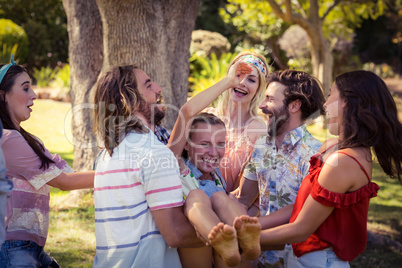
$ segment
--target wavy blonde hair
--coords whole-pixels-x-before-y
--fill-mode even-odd
[[[94,132],[103,143],[110,156],[113,154],[113,149],[117,147],[129,131],[134,131],[140,133],[147,133],[149,130],[144,126],[142,122],[134,113],[143,108],[146,103],[141,94],[138,88],[138,82],[134,70],[139,68],[136,65],[123,66],[115,67],[101,76],[97,83],[94,100],[96,106],[94,114]]]
[[[266,87],[268,72],[268,65],[265,57],[262,55],[253,52],[246,51],[242,52],[233,59],[229,66],[228,71],[232,65],[236,63],[242,56],[248,55],[252,55],[259,58],[263,62],[265,66],[267,71],[267,75],[265,75],[257,68],[256,68],[259,74],[259,86],[257,90],[250,103],[249,110],[249,114],[253,117],[258,116],[258,107],[261,102],[263,98]],[[219,115],[224,115],[225,111],[228,106],[229,100],[230,95],[228,89],[222,93],[219,99],[217,105],[217,111]]]

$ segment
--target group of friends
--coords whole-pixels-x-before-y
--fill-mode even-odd
[[[94,188],[96,253],[92,267],[349,267],[349,262],[365,250],[367,239],[367,217],[369,201],[380,189],[371,179],[374,156],[386,174],[401,181],[402,129],[394,100],[383,80],[372,72],[360,70],[345,73],[336,77],[326,101],[320,81],[303,71],[287,70],[269,73],[266,60],[262,55],[243,51],[231,63],[226,76],[214,85],[188,100],[180,109],[174,128],[170,133],[160,125],[166,110],[161,102],[162,90],[138,65],[116,66],[102,74],[95,88],[94,130],[103,149],[95,160],[95,171],[74,172],[58,154],[50,154],[38,138],[23,129],[20,124],[29,118],[36,95],[32,89],[31,79],[24,68],[13,61],[0,68],[0,118],[3,125],[0,161],[0,215],[5,221],[0,223],[0,267],[59,267],[58,263],[44,251],[49,225],[49,186],[65,190]],[[330,134],[338,136],[321,143],[307,131],[306,121],[326,114]],[[209,106],[218,99],[215,109]]]

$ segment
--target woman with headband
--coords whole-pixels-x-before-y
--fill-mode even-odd
[[[4,154],[7,170],[6,175],[13,180],[14,188],[7,201],[5,222],[6,230],[5,242],[1,245],[0,258],[0,267],[59,267],[56,261],[45,252],[44,248],[47,237],[49,224],[49,201],[50,197],[49,186],[55,187],[64,190],[70,190],[88,188],[93,188],[94,172],[74,172],[58,154],[50,154],[39,139],[22,128],[20,123],[29,119],[34,101],[37,96],[32,89],[30,76],[22,66],[16,64],[12,56],[10,64],[1,66],[0,73],[0,118],[4,127],[1,145]]]
[[[214,267],[244,265],[249,265],[251,260],[256,259],[260,254],[259,237],[260,228],[257,218],[248,217],[247,208],[225,192],[226,184],[219,169],[222,158],[227,147],[225,140],[226,133],[225,124],[215,116],[207,113],[197,114],[210,104],[221,94],[226,91],[230,91],[231,98],[239,110],[236,120],[244,117],[246,126],[251,125],[256,126],[259,122],[252,118],[252,113],[248,110],[252,102],[257,107],[259,100],[257,93],[264,92],[266,68],[262,60],[249,53],[240,55],[230,66],[227,76],[211,87],[198,94],[182,106],[168,145],[176,156],[179,163],[185,201],[184,212],[194,226],[203,241],[208,242],[208,235],[214,225],[221,221],[231,225],[236,217],[242,215],[247,216],[243,221],[241,229],[234,226],[227,227],[220,235],[221,239],[212,244],[214,251]],[[180,248],[179,252],[183,267],[212,267],[212,256],[211,248]],[[187,157],[182,158],[183,151],[187,152]],[[242,257],[239,251],[239,246],[243,252]],[[243,163],[239,163],[239,170]],[[243,110],[247,113],[240,114]]]
[[[227,129],[226,151],[223,159],[221,162],[220,170],[227,184],[227,191],[236,195],[240,182],[242,167],[247,161],[252,152],[254,144],[260,135],[266,131],[266,124],[258,114],[258,107],[262,100],[266,86],[266,79],[268,75],[267,63],[265,57],[259,54],[250,52],[242,52],[231,62],[230,66],[234,65],[236,62],[241,61],[251,64],[257,72],[258,76],[251,76],[241,82],[237,87],[224,91],[220,97],[216,109],[212,108],[207,109],[208,112],[213,113],[219,117],[226,123]],[[252,206],[247,210],[250,216],[259,216],[259,201],[258,197]]]

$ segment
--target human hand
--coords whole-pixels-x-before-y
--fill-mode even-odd
[[[196,227],[197,226],[193,226],[195,230],[197,236],[206,246],[210,246],[209,241],[210,240],[206,239],[203,237],[202,236],[198,231]]]
[[[229,195],[235,197],[237,199],[239,197],[240,193],[240,189],[238,188],[236,188],[236,189],[229,193]]]
[[[232,65],[229,70],[227,76],[230,80],[231,78],[232,83],[231,87],[234,87],[240,84],[242,77],[242,75],[246,74],[250,74],[253,70],[251,66],[247,63],[242,61],[239,61]]]

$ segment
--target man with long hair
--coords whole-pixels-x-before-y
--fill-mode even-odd
[[[97,159],[94,191],[95,205],[95,216],[96,254],[93,267],[181,267],[180,261],[176,248],[202,246],[202,242],[197,237],[195,231],[182,212],[183,198],[179,170],[176,158],[170,150],[153,134],[155,121],[162,111],[157,105],[160,86],[152,81],[145,72],[134,65],[113,67],[99,79],[95,93],[95,108],[94,130],[105,149]]]

